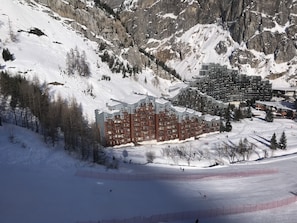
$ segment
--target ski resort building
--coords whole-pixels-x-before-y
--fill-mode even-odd
[[[135,94],[125,101],[111,100],[107,105],[105,109],[95,111],[96,121],[100,134],[101,143],[106,146],[112,146],[130,143],[136,143],[149,140],[164,141],[173,140],[175,139],[182,140],[198,136],[204,133],[218,131],[220,127],[220,118],[216,116],[203,115],[199,112],[190,109],[174,106],[169,101],[162,99],[158,99],[152,96],[146,95]]]
[[[200,92],[197,88],[191,87],[188,87],[181,89],[178,94],[173,97],[169,99],[172,103],[173,105],[185,107],[190,108],[203,113],[214,115],[218,115],[223,114],[224,110],[228,107],[228,104],[221,101],[217,100],[212,97],[207,95],[207,94]]]
[[[267,80],[262,80],[261,76],[250,76],[242,74],[239,74],[238,70],[233,70],[219,64],[210,63],[202,65],[202,68],[199,73],[201,76],[191,83],[191,87],[195,87],[202,92],[218,100],[225,102],[240,101],[253,100],[270,101],[272,97],[272,87],[271,83]]]
[[[270,101],[272,97],[272,86],[268,80],[264,80],[259,76],[249,76],[241,74],[236,70],[228,69],[227,66],[223,66],[219,64],[210,63],[202,65],[202,68],[199,73],[199,76],[194,77],[194,81],[190,82],[189,86],[183,88],[175,95],[169,98],[173,105],[186,107],[204,113],[221,116],[227,108],[229,103],[238,102],[243,102],[247,101],[254,102],[255,100],[264,101]]]

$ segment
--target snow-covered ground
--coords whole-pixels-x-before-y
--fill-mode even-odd
[[[263,114],[251,120],[247,119],[233,124],[233,130],[229,133],[213,133],[201,136],[198,140],[190,139],[183,142],[174,141],[165,143],[147,142],[137,146],[124,146],[117,148],[107,148],[108,153],[120,160],[119,170],[112,170],[86,162],[80,161],[64,151],[62,143],[52,147],[43,143],[41,136],[22,128],[7,124],[0,126],[0,222],[11,223],[26,222],[30,223],[116,222],[164,222],[193,223],[197,217],[202,222],[295,222],[297,215],[294,194],[297,190],[297,174],[294,170],[297,160],[297,125],[293,120],[277,119],[272,124],[263,121]],[[67,19],[54,14],[59,20],[54,18],[46,7],[35,5],[29,5],[23,0],[1,0],[0,15],[0,48],[8,48],[15,56],[16,60],[5,62],[0,58],[0,67],[15,74],[20,73],[30,79],[37,75],[41,82],[57,82],[64,85],[49,85],[49,91],[53,97],[60,94],[66,99],[74,97],[82,104],[85,113],[92,121],[95,109],[103,107],[110,98],[120,99],[128,97],[133,92],[148,93],[152,95],[159,96],[175,84],[165,80],[161,80],[160,86],[154,86],[151,81],[154,75],[151,70],[144,70],[137,80],[129,78],[122,79],[122,74],[112,74],[107,64],[103,63],[96,53],[97,45],[78,34],[67,24]],[[249,161],[230,165],[226,158],[218,157],[215,150],[221,143],[236,144],[245,138],[256,147]],[[70,77],[64,74],[66,54],[77,46],[86,53],[92,74],[90,78]],[[189,162],[178,157],[168,158],[162,155],[162,151],[176,147],[203,153],[200,159],[195,157]],[[271,152],[268,146],[272,134],[276,133],[278,140],[283,130],[286,134],[288,143],[287,150]],[[43,31],[47,35],[39,37],[18,30],[27,31],[34,27]],[[146,152],[153,152],[156,156],[153,164],[146,164]],[[86,95],[85,91],[89,86],[93,86],[94,96]],[[111,81],[101,81],[102,75],[111,76]],[[208,168],[217,162],[225,165]],[[12,41],[11,34],[16,35],[17,41]],[[216,32],[214,27],[209,27],[214,36]],[[260,161],[254,161],[265,156],[268,158]],[[282,207],[272,209],[273,205]]]
[[[135,77],[122,78],[123,73],[112,73],[107,64],[102,62],[98,52],[99,47],[97,43],[89,40],[79,33],[74,30],[69,23],[70,19],[61,17],[47,8],[36,3],[29,4],[24,0],[1,0],[0,17],[0,50],[7,48],[14,56],[16,60],[10,61],[5,61],[0,56],[0,68],[14,75],[20,74],[31,80],[37,77],[41,83],[46,83],[50,94],[54,100],[59,94],[66,100],[76,99],[82,106],[84,113],[90,121],[94,121],[95,117],[94,113],[95,109],[100,109],[106,107],[106,103],[112,98],[122,100],[130,96],[134,92],[153,95],[153,96],[160,97],[162,93],[167,95],[169,87],[177,83],[159,78],[159,85],[154,85],[154,77],[155,75],[151,69],[145,69]],[[70,76],[66,74],[66,54],[77,47],[80,54],[85,51],[86,57],[86,61],[89,65],[91,74],[88,78],[75,75]],[[46,35],[38,36],[27,32],[35,28],[40,30]],[[110,77],[110,81],[102,80],[103,75]],[[92,95],[86,92],[92,88]],[[50,84],[48,83],[58,83],[58,85]]]
[[[233,131],[229,133],[215,133],[204,136],[197,140],[192,140],[185,142],[173,142],[164,144],[148,143],[137,147],[109,148],[109,153],[121,159],[124,150],[128,151],[127,163],[121,162],[118,170],[113,170],[89,163],[80,161],[65,153],[61,144],[53,148],[42,143],[42,137],[22,128],[7,124],[0,128],[0,222],[12,223],[17,222],[50,222],[136,222],[162,222],[193,223],[197,217],[202,222],[295,222],[297,215],[296,199],[294,194],[297,190],[297,174],[294,170],[297,160],[295,153],[297,149],[297,125],[293,120],[276,119],[273,124],[254,118],[233,124]],[[235,143],[245,137],[256,144],[260,157],[263,150],[269,150],[261,140],[270,139],[274,131],[279,137],[283,130],[286,134],[288,143],[287,151],[268,152],[269,158],[258,161],[251,161],[259,155],[252,156],[250,161],[231,165],[225,161],[225,166],[207,168],[213,161],[215,152],[212,146],[223,140],[229,140]],[[209,153],[209,160],[192,161],[188,167],[186,161],[180,160],[176,166],[172,160],[161,157],[160,152],[163,147],[169,147],[182,146],[197,148]],[[145,152],[154,151],[157,157],[152,164],[146,164]]]

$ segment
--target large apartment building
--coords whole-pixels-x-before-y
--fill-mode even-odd
[[[182,140],[197,136],[209,132],[218,131],[220,126],[220,120],[218,116],[203,115],[199,112],[190,109],[174,106],[169,101],[162,99],[158,99],[152,96],[146,95],[134,94],[125,101],[111,100],[107,105],[105,109],[95,111],[96,121],[100,134],[101,143],[106,146],[112,146],[130,143],[136,143],[149,140],[164,141],[177,139]]]
[[[195,87],[200,91],[218,100],[225,102],[239,101],[254,100],[263,100],[267,101],[271,100],[272,96],[272,87],[271,83],[267,80],[262,80],[261,76],[249,76],[244,74],[240,74],[237,70],[228,69],[227,66],[223,66],[219,64],[211,63],[202,65],[202,68],[199,73],[201,76],[191,83],[191,87]]]

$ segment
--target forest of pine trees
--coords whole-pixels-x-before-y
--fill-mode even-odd
[[[89,124],[82,114],[82,109],[75,99],[68,101],[64,100],[60,97],[54,101],[50,100],[49,96],[46,90],[46,84],[41,85],[36,77],[32,82],[31,82],[20,76],[11,76],[5,72],[0,72],[0,93],[2,97],[0,107],[0,116],[5,113],[5,121],[14,123],[14,124],[25,127],[42,135],[45,142],[54,145],[60,140],[64,140],[65,150],[77,153],[81,159],[86,160],[92,158],[94,162],[100,162],[99,151],[99,139],[97,129],[95,124]],[[4,121],[4,116],[2,116],[2,121]]]

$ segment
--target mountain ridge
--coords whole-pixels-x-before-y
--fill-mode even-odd
[[[151,69],[143,67],[141,71],[129,73],[125,70],[126,74],[125,78],[123,71],[111,71],[120,63],[126,69],[133,66],[120,55],[113,59],[112,68],[110,68],[110,63],[104,62],[102,57],[106,51],[111,56],[115,55],[111,48],[101,49],[99,44],[86,38],[83,33],[78,31],[71,25],[74,20],[59,15],[43,5],[39,4],[34,1],[14,0],[4,0],[5,6],[0,11],[0,18],[2,22],[0,28],[0,49],[9,49],[16,59],[12,61],[5,61],[1,58],[0,63],[3,70],[8,72],[13,75],[20,74],[30,80],[38,78],[41,83],[60,83],[56,84],[47,85],[48,90],[53,101],[60,95],[65,99],[70,101],[73,96],[82,107],[85,115],[92,121],[95,119],[94,110],[105,107],[110,98],[122,99],[136,92],[160,97],[162,93],[166,93],[169,87],[179,82],[174,80],[159,78]],[[80,55],[85,52],[87,62],[89,66],[91,74],[88,78],[76,75],[69,76],[67,73],[67,54],[77,48]],[[20,30],[29,30],[36,27],[46,35],[39,36],[25,32],[20,32]],[[102,36],[98,36],[107,44],[114,45]],[[86,29],[82,24],[76,24],[76,26]],[[16,38],[12,40],[12,35]],[[156,85],[156,78],[158,81]]]
[[[269,74],[284,74],[282,79],[290,85],[296,86],[296,82],[291,77],[295,74],[296,52],[295,36],[296,26],[295,22],[296,14],[296,1],[254,1],[250,0],[244,1],[222,0],[224,1],[205,1],[201,0],[197,1],[150,1],[144,0],[132,1],[104,0],[105,3],[115,7],[116,2],[122,6],[115,9],[119,12],[120,18],[124,18],[123,23],[127,26],[130,33],[138,33],[135,37],[139,37],[139,42],[150,52],[157,55],[167,63],[189,78],[194,74],[186,69],[178,69],[180,56],[181,52],[187,48],[178,39],[183,34],[197,25],[208,27],[210,25],[216,25],[219,33],[223,29],[229,34],[214,46],[219,50],[212,61],[203,58],[198,61],[199,65],[196,69],[200,68],[202,63],[213,62],[217,62],[218,55],[222,57],[228,57],[229,60],[223,61],[229,66],[241,70],[245,73],[251,75],[255,74],[264,77],[270,78]],[[190,64],[194,62],[189,59],[191,56],[183,55],[183,62]],[[199,51],[208,54],[202,50],[205,46],[201,45],[196,51],[195,56],[199,55]],[[162,43],[158,45],[156,44],[152,47],[150,43],[154,39]],[[200,39],[208,37],[208,31],[206,28]],[[140,36],[148,33],[149,37],[147,41]],[[140,25],[143,20],[149,20],[142,26]],[[166,32],[162,32],[162,26],[166,28]],[[212,51],[213,47],[207,49]],[[191,37],[195,40],[195,35]],[[171,53],[167,53],[169,48]],[[142,19],[137,18],[141,15]]]
[[[134,92],[153,95],[158,97],[171,94],[170,89],[177,89],[174,93],[184,84],[175,77],[180,76],[181,80],[189,81],[198,75],[202,64],[215,62],[249,75],[259,75],[263,78],[270,79],[274,87],[283,87],[296,86],[295,73],[297,66],[294,37],[295,22],[293,20],[296,2],[291,0],[285,4],[277,3],[264,5],[264,1],[256,3],[252,1],[236,1],[229,0],[219,1],[196,1],[192,0],[182,1],[118,0],[105,1],[41,0],[5,0],[5,6],[1,11],[1,49],[7,48],[17,57],[15,61],[0,62],[5,69],[13,73],[21,73],[31,79],[35,76],[39,76],[41,82],[54,83],[61,83],[57,85],[51,85],[50,89],[53,99],[59,94],[67,98],[75,97],[82,106],[87,116],[93,120],[94,110],[105,106],[110,98],[123,99]],[[66,55],[77,46],[81,54],[85,52],[86,60],[89,65],[91,74],[88,78],[67,75]],[[35,27],[44,32],[45,36],[38,37],[18,30],[28,30]],[[244,22],[243,29],[235,33],[231,31]],[[289,24],[281,12],[288,12],[291,19]],[[11,38],[11,32],[20,39],[14,42]],[[110,61],[102,61],[107,54]],[[259,20],[263,26],[259,28]],[[237,33],[243,37],[236,37]],[[92,95],[88,93],[91,89]]]

